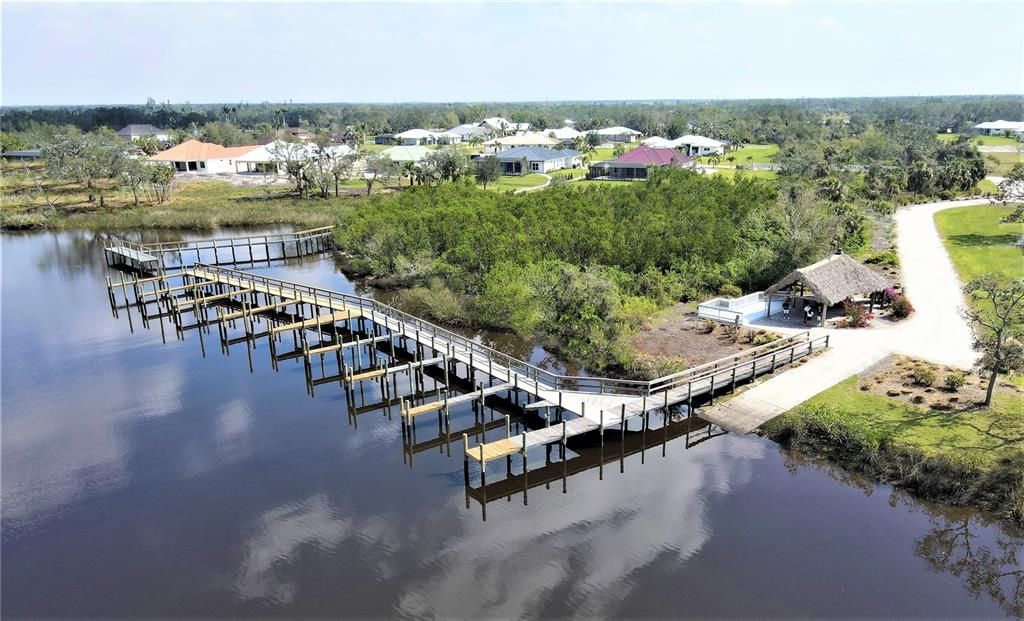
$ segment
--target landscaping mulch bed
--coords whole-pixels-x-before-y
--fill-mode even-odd
[[[726,326],[696,318],[693,305],[680,303],[665,312],[649,326],[644,328],[630,340],[633,346],[640,353],[659,358],[677,358],[683,360],[688,368],[732,355],[755,346],[748,338],[749,328],[742,327],[737,339]],[[768,332],[755,328],[754,332]],[[710,326],[714,327],[713,331],[706,332]]]
[[[884,359],[860,375],[860,390],[877,394],[927,408],[956,412],[976,409],[984,400],[988,377],[966,372],[955,368],[912,359],[904,356],[894,355]],[[997,390],[1024,393],[1020,387],[1008,381],[998,381]],[[946,381],[949,376],[963,377],[963,384],[958,387],[947,386]]]

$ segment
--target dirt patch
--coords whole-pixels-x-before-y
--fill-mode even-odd
[[[738,329],[698,318],[692,305],[678,304],[664,313],[649,326],[643,329],[631,339],[632,346],[640,353],[657,358],[671,358],[683,361],[686,367],[694,366],[729,356],[778,338],[777,334],[754,328],[742,327]]]
[[[860,390],[886,396],[906,403],[942,411],[960,412],[976,409],[984,400],[988,378],[954,368],[895,355],[884,359],[860,375]],[[998,389],[1019,392],[1024,392],[1021,388],[1010,382],[998,381]]]

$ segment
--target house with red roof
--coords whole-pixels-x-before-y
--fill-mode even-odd
[[[624,154],[615,160],[598,162],[591,165],[587,176],[591,179],[632,180],[646,180],[649,168],[656,167],[692,168],[694,164],[692,159],[671,148],[641,146]]]

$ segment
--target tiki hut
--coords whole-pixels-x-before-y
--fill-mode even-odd
[[[784,296],[791,300],[807,300],[812,299],[822,306],[821,323],[824,327],[828,308],[846,300],[858,296],[868,296],[869,304],[873,306],[874,295],[891,285],[884,277],[845,254],[838,253],[811,265],[795,270],[773,285],[766,289],[765,294],[768,305],[768,315],[771,315],[771,300]]]

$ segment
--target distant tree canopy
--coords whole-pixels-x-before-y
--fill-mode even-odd
[[[581,130],[617,125],[627,126],[648,134],[673,138],[692,132],[733,142],[782,144],[812,140],[836,140],[890,123],[919,126],[928,132],[963,131],[984,120],[1020,118],[1020,99],[1014,96],[967,96],[951,97],[851,98],[791,100],[746,100],[699,102],[601,102],[449,104],[304,104],[256,103],[178,104],[149,102],[138,106],[6,108],[0,110],[0,120],[6,131],[27,132],[33,124],[72,125],[85,132],[104,127],[116,129],[131,123],[148,123],[165,129],[196,130],[211,123],[226,122],[259,136],[272,127],[297,126],[338,131],[357,127],[362,134],[391,133],[414,128],[445,128],[498,115],[515,122],[527,122],[537,129],[561,127],[566,119],[573,119]]]

